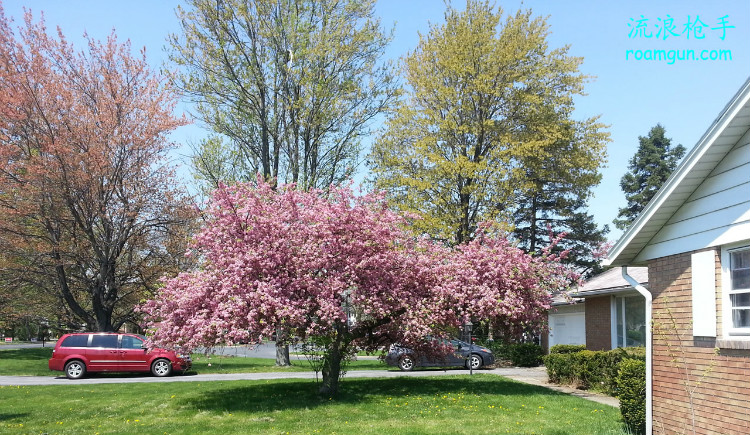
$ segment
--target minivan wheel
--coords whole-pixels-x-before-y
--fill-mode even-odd
[[[414,366],[415,366],[414,361],[411,356],[407,355],[405,355],[400,358],[398,365],[399,367],[402,371],[409,371],[413,370]]]
[[[84,363],[78,360],[73,360],[66,363],[65,367],[65,371],[67,378],[72,379],[79,379],[84,377],[86,373],[86,368]]]
[[[153,363],[151,367],[151,371],[154,376],[161,377],[165,377],[171,375],[172,371],[172,367],[171,362],[165,359],[158,359]]]
[[[477,354],[473,354],[467,359],[466,364],[466,368],[476,370],[483,366],[483,361],[481,357]]]

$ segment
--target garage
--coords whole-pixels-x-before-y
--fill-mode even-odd
[[[559,344],[575,344],[577,345],[586,344],[585,323],[585,311],[583,302],[578,304],[558,306],[552,309],[549,315],[549,347]]]

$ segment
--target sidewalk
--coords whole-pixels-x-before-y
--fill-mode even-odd
[[[572,395],[599,403],[615,407],[619,407],[619,400],[613,397],[607,396],[602,394],[549,383],[545,367],[535,367],[533,368],[498,368],[491,370],[491,373],[506,377],[524,383],[540,386]]]

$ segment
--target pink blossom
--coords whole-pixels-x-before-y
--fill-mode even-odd
[[[256,182],[221,187],[215,191],[205,214],[209,218],[194,240],[193,255],[204,260],[200,269],[168,279],[155,298],[141,306],[153,345],[188,349],[241,342],[257,343],[273,335],[279,326],[298,339],[345,334],[345,344],[370,350],[394,342],[420,344],[426,335],[446,336],[467,320],[482,320],[507,328],[531,328],[540,326],[550,305],[550,293],[568,284],[569,275],[552,256],[531,257],[502,237],[485,235],[481,229],[476,240],[452,249],[411,235],[405,219],[390,210],[381,194],[355,196],[349,188],[331,188],[329,192],[318,191],[302,192],[289,185],[274,190],[260,179]],[[357,318],[355,324],[348,324],[347,313]]]

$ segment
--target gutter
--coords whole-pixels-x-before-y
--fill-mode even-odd
[[[589,297],[593,297],[609,295],[618,294],[623,294],[634,293],[631,289],[632,285],[622,287],[587,291],[576,293],[571,294],[571,298],[576,299],[585,299]]]
[[[622,266],[622,277],[645,298],[645,318],[648,326],[646,336],[646,403],[646,434],[651,435],[653,432],[653,408],[652,403],[653,399],[652,384],[652,331],[651,327],[652,323],[652,294],[636,280],[627,273],[627,266]]]

